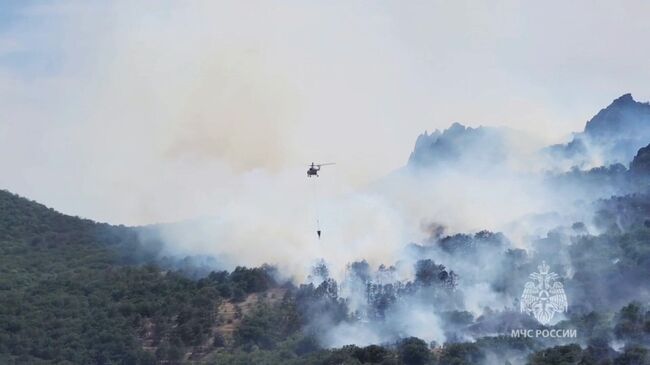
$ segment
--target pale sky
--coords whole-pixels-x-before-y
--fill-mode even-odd
[[[138,224],[181,219],[217,212],[220,205],[242,192],[242,186],[259,175],[278,184],[289,176],[303,179],[305,165],[313,161],[337,162],[331,176],[343,186],[362,186],[405,164],[418,134],[458,122],[471,126],[496,125],[520,129],[548,142],[562,141],[570,132],[581,130],[587,120],[621,94],[631,92],[637,101],[650,101],[650,3],[643,1],[411,1],[308,1],[200,1],[32,2],[0,0],[0,169],[0,186],[68,213],[114,223]]]

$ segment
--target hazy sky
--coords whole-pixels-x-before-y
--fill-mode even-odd
[[[118,2],[33,2],[0,0],[0,186],[68,213],[116,223],[144,223],[181,219],[219,211],[219,206],[246,192],[244,185],[262,175],[268,190],[288,179],[305,179],[305,165],[312,161],[337,162],[329,177],[342,186],[360,186],[404,165],[419,133],[449,126],[454,120],[469,125],[504,125],[530,132],[547,141],[559,141],[570,132],[582,129],[586,120],[621,94],[631,92],[637,100],[650,101],[650,21],[650,3],[643,1],[497,1],[350,2],[346,1]]]

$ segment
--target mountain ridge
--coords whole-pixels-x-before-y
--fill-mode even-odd
[[[564,161],[563,165],[567,167],[575,166],[586,169],[620,163],[628,165],[641,147],[647,145],[650,140],[650,103],[636,101],[629,92],[615,99],[606,107],[602,109],[586,122],[583,131],[575,133],[569,142],[545,147],[540,152],[540,156],[549,155],[550,160]],[[429,167],[445,164],[453,165],[463,160],[485,162],[492,164],[500,164],[507,160],[511,139],[521,139],[521,135],[512,137],[515,130],[509,128],[481,126],[472,129],[454,121],[450,127],[441,131],[436,129],[430,135],[426,131],[417,137],[414,148],[409,157],[407,165],[421,167]]]

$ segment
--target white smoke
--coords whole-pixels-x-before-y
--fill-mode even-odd
[[[648,52],[633,42],[609,42],[622,49],[583,56],[584,51],[563,43],[570,31],[553,26],[562,65],[538,71],[549,59],[536,57],[541,34],[548,35],[547,23],[502,22],[491,7],[476,6],[469,17],[464,5],[426,4],[408,9],[375,3],[371,7],[308,3],[287,5],[202,2],[168,4],[170,8],[123,2],[96,5],[73,1],[58,5],[36,4],[19,11],[28,20],[0,35],[0,55],[16,55],[30,61],[29,52],[48,55],[39,72],[0,63],[0,106],[6,116],[0,123],[0,164],[13,174],[2,174],[1,185],[69,213],[112,222],[137,224],[194,219],[158,228],[168,255],[212,255],[227,267],[273,264],[300,283],[305,280],[313,262],[324,258],[336,279],[343,279],[347,263],[365,258],[373,268],[411,259],[403,253],[404,245],[429,238],[422,227],[437,221],[451,232],[504,231],[515,247],[526,247],[531,236],[542,236],[550,225],[584,219],[590,212],[576,210],[571,191],[557,191],[541,173],[548,163],[534,154],[541,142],[518,134],[506,138],[506,163],[492,165],[481,159],[485,145],[472,145],[471,158],[419,174],[403,169],[385,178],[380,177],[405,163],[416,132],[432,125],[441,128],[453,120],[490,120],[534,132],[544,140],[581,127],[581,120],[611,95],[587,93],[609,73],[596,69],[588,78],[582,66],[630,52]],[[381,333],[412,335],[440,342],[443,338],[438,318],[429,309],[429,302],[398,308],[385,327],[343,325],[332,330],[330,343],[375,343],[389,339]],[[465,306],[476,314],[486,306],[501,308],[509,300],[493,293],[475,278],[499,274],[487,263],[463,262],[441,254],[433,259],[464,275]],[[556,101],[533,103],[540,92],[535,89],[523,90],[532,75],[556,76],[558,70],[586,76],[584,89],[556,90],[562,95],[590,95],[590,104],[566,110],[552,108]],[[304,173],[312,158],[339,163],[322,171],[316,194]],[[643,55],[639,55],[627,82],[643,92],[648,79]],[[636,28],[615,35],[606,27],[577,28],[584,41],[603,43],[592,32],[601,28],[616,39],[628,39]],[[514,34],[531,34],[511,50],[501,50],[502,38]],[[496,11],[520,15],[539,14],[537,7],[504,6]],[[614,6],[592,15],[605,23],[625,7]],[[512,67],[522,48],[532,47],[531,56]],[[537,216],[542,213],[556,217],[551,224],[541,224]],[[410,265],[403,264],[401,276],[408,279]],[[565,66],[572,59],[581,72]],[[639,10],[637,24],[647,24]],[[315,236],[319,220],[323,238]]]

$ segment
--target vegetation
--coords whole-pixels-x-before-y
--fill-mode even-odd
[[[583,297],[561,325],[577,328],[581,335],[580,343],[549,343],[523,338],[479,336],[471,342],[453,334],[453,328],[489,329],[490,319],[517,318],[515,312],[485,313],[478,318],[466,311],[443,312],[442,317],[449,328],[448,343],[438,344],[411,337],[392,343],[362,347],[351,345],[336,349],[323,349],[317,337],[324,327],[311,319],[318,318],[331,325],[351,320],[346,301],[339,297],[337,282],[329,278],[326,265],[317,266],[313,275],[321,283],[296,286],[276,282],[275,270],[269,266],[254,268],[237,267],[232,271],[196,272],[189,264],[160,257],[160,244],[154,240],[142,241],[142,229],[106,225],[64,215],[33,202],[0,190],[0,364],[165,364],[188,363],[231,364],[471,364],[513,358],[524,364],[650,364],[650,307],[636,291],[647,287],[650,271],[650,229],[646,223],[646,197],[639,196],[603,201],[598,223],[607,228],[598,236],[581,235],[569,247],[567,256],[576,270],[573,291]],[[402,295],[412,295],[423,287],[441,297],[454,290],[457,278],[456,273],[426,258],[416,263],[414,281],[401,286],[369,285],[368,296],[376,311],[373,318],[381,320],[384,312]],[[529,267],[520,267],[527,257],[525,250],[507,249],[504,236],[482,231],[474,236],[458,235],[440,239],[444,252],[472,255],[483,250],[503,250],[506,267],[528,272]],[[350,272],[361,282],[371,274],[367,262],[351,263]],[[496,288],[513,286],[505,280],[496,283]],[[381,267],[382,272],[388,276],[394,268]],[[223,317],[228,308],[233,309],[230,317]],[[625,344],[615,350],[612,343]],[[624,231],[614,223],[625,224]],[[635,295],[643,300],[629,301]],[[611,292],[603,296],[603,287]]]
[[[34,363],[38,362],[88,364],[138,363],[147,364],[162,360],[181,360],[187,348],[211,342],[210,327],[214,321],[216,309],[220,301],[267,289],[274,284],[269,268],[246,269],[237,267],[232,273],[216,272],[201,280],[194,280],[182,273],[137,261],[142,251],[135,231],[120,227],[113,227],[64,215],[6,192],[0,192],[0,363]],[[146,351],[147,346],[157,351]]]

